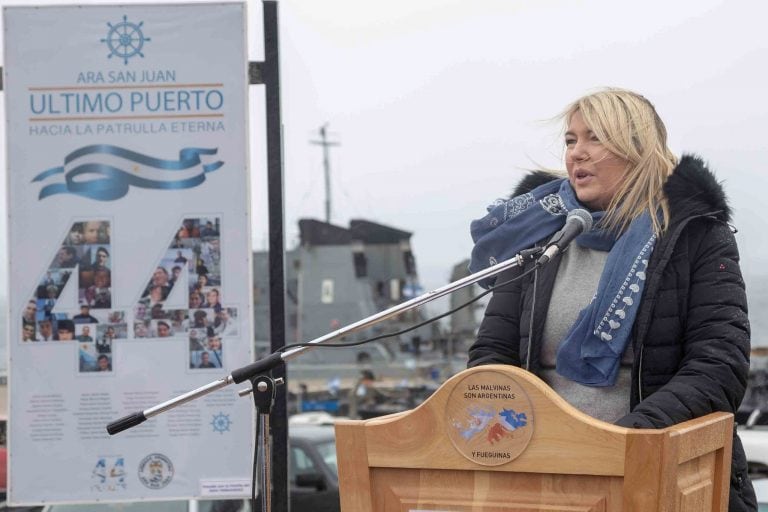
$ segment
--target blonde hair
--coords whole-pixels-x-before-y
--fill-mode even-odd
[[[624,89],[608,88],[580,98],[567,107],[560,117],[566,126],[574,114],[580,112],[586,124],[610,152],[628,161],[624,177],[606,210],[604,226],[622,233],[633,220],[647,210],[651,213],[654,231],[658,236],[665,231],[669,224],[669,206],[663,192],[663,186],[677,163],[677,159],[667,147],[667,130],[650,101],[638,94]]]

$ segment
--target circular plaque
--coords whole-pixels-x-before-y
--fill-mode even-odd
[[[512,377],[500,371],[475,371],[456,383],[448,398],[446,413],[449,436],[454,447],[466,458],[478,464],[489,466],[498,466],[514,460],[525,450],[533,434],[533,408],[528,396]]]

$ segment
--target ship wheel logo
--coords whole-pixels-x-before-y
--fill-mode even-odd
[[[230,426],[232,423],[228,415],[222,413],[213,416],[213,421],[212,419],[211,424],[213,431],[222,434],[230,430]]]
[[[127,66],[129,59],[137,55],[143,58],[144,54],[141,51],[145,43],[152,39],[144,36],[142,31],[143,21],[138,23],[129,22],[127,16],[123,15],[123,21],[116,24],[108,23],[109,30],[106,37],[101,39],[101,43],[106,43],[110,51],[108,58],[117,57],[123,60]]]

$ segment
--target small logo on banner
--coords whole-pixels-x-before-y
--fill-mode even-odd
[[[161,489],[167,486],[171,481],[174,475],[174,470],[173,465],[168,457],[158,453],[154,453],[147,456],[140,462],[138,470],[138,477],[142,484],[151,489]]]
[[[101,39],[101,42],[106,44],[110,51],[108,58],[117,57],[123,60],[126,66],[130,58],[137,56],[144,57],[142,50],[145,43],[152,40],[144,35],[142,29],[143,21],[138,23],[129,22],[127,16],[123,15],[123,21],[116,24],[107,23],[109,29],[106,37]]]
[[[82,147],[72,152],[65,157],[64,165],[46,170],[35,176],[31,182],[41,182],[53,177],[61,178],[63,182],[46,184],[40,191],[39,200],[58,194],[73,194],[101,201],[112,201],[125,197],[131,186],[148,189],[163,190],[177,190],[197,187],[206,180],[206,174],[220,168],[225,163],[219,160],[203,163],[202,156],[213,157],[218,152],[217,148],[185,148],[180,150],[178,160],[167,160],[154,157],[109,144],[100,144]]]
[[[110,492],[127,488],[126,487],[124,461],[124,457],[111,457],[100,457],[97,461],[92,471],[91,480],[91,490],[99,492]]]
[[[232,423],[228,415],[222,413],[213,416],[213,419],[211,423],[214,432],[218,432],[222,434],[230,430],[230,426]]]

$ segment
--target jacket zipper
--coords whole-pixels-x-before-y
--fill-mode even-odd
[[[672,246],[672,251],[682,231],[693,219],[705,217],[712,217],[716,219],[715,215],[721,212],[719,210],[712,212],[703,214],[693,215],[686,218],[678,225],[675,231],[674,236],[671,242]],[[640,341],[640,358],[638,366],[638,403],[643,401],[642,369],[643,359],[644,343],[642,339]],[[648,333],[646,332],[643,337]]]

